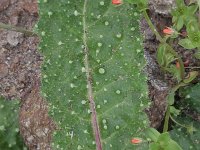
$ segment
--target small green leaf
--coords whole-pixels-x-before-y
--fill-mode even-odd
[[[180,114],[180,110],[175,108],[174,106],[170,106],[170,113],[174,115],[174,116],[178,116]]]
[[[196,78],[199,73],[196,71],[191,71],[193,72],[189,72],[189,74],[187,78],[182,81],[187,84],[194,80]]]
[[[185,6],[185,5],[184,1],[180,0],[176,0],[176,3],[179,8]]]
[[[161,146],[157,143],[150,143],[150,145],[149,150],[161,150],[160,147]]]
[[[177,31],[178,31],[183,28],[184,23],[183,18],[184,17],[179,17],[179,18],[176,23],[176,27]]]
[[[176,60],[173,54],[169,53],[167,53],[166,55],[165,53],[166,63],[166,67],[168,67],[170,63],[171,63]]]
[[[170,92],[167,97],[167,101],[169,105],[173,105],[174,104],[174,100],[175,92],[174,91],[170,91]]]
[[[192,14],[190,13],[195,14],[196,10],[197,12],[198,6],[199,5],[191,5],[193,6],[189,6],[187,10],[189,10],[187,12],[187,16],[190,16]]]
[[[182,79],[181,70],[183,68],[179,67],[178,69],[175,65],[170,65],[170,67],[165,69],[172,74],[178,81],[179,83]]]
[[[156,129],[152,128],[148,128],[145,132],[148,139],[149,137],[152,141],[156,142],[157,141],[159,136],[160,136],[160,134]]]
[[[160,44],[157,51],[157,60],[159,65],[161,66],[165,66],[166,62],[165,54],[166,52],[166,45],[162,44]]]
[[[186,49],[193,49],[197,47],[192,43],[190,39],[186,38],[187,39],[181,39],[178,44],[185,48]]]
[[[196,18],[194,19],[193,17],[192,19],[188,21],[187,27],[187,31],[190,37],[190,34],[193,34],[195,31],[195,33],[199,31],[199,25]]]
[[[167,44],[160,44],[157,51],[157,60],[159,65],[165,69],[169,66],[169,64],[173,62],[176,58],[175,57],[170,51],[171,47]]]
[[[171,140],[170,136],[168,132],[164,132],[166,133],[162,133],[158,138],[157,143],[159,143],[159,145],[163,148],[168,145],[169,145],[170,140]]]
[[[169,144],[163,149],[166,150],[182,150],[182,149],[178,143],[173,140],[170,140]]]
[[[171,15],[172,13],[173,18],[172,19],[175,26],[178,31],[184,26],[182,25],[186,25],[186,27],[189,21],[190,21],[192,17],[195,13],[197,11],[198,7],[197,5],[187,6],[185,4],[183,0],[176,0],[177,7],[175,8],[177,9],[172,10]]]
[[[192,135],[196,130],[197,132],[197,130],[193,125],[193,123],[191,123],[187,128],[187,132]]]

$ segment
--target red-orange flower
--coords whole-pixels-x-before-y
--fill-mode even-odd
[[[131,141],[132,144],[138,144],[142,142],[142,139],[138,138],[133,138]]]
[[[122,0],[112,0],[112,4],[117,5],[122,4]]]
[[[167,28],[163,29],[163,33],[167,35],[171,35],[174,34],[175,31],[171,28],[169,27],[165,27]]]

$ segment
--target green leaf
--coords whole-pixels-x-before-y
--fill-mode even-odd
[[[174,100],[175,92],[174,91],[170,91],[168,95],[167,96],[167,101],[169,105],[173,105],[174,104]]]
[[[193,123],[191,123],[187,128],[187,132],[192,135],[193,133],[197,131],[197,130],[193,125]]]
[[[160,44],[157,51],[157,60],[159,65],[161,66],[165,66],[166,60],[164,56],[166,52],[166,48],[164,47],[167,47],[163,44]]]
[[[181,67],[177,68],[176,65],[170,65],[170,67],[165,69],[173,75],[173,77],[175,77],[178,81],[179,83],[182,79],[181,69],[183,69]]]
[[[182,146],[183,150],[199,150],[200,134],[200,123],[191,119],[192,118],[187,117],[186,118],[184,114],[183,116],[179,116],[179,117],[175,119],[182,124],[188,125],[188,123],[189,125],[192,121],[194,125],[194,127],[198,130],[193,133],[194,134],[189,134],[185,128],[180,128],[178,125],[174,127],[174,129],[170,131],[170,135],[173,140],[177,142],[180,146],[181,148]]]
[[[166,53],[165,57],[166,59],[166,67],[168,67],[170,63],[173,63],[171,62],[175,61],[175,56],[174,55],[170,53]]]
[[[171,140],[170,136],[168,132],[164,132],[166,133],[162,133],[158,138],[157,144],[158,142],[159,144],[162,148],[165,148],[165,146],[169,145],[169,144]]]
[[[149,150],[160,150],[160,145],[157,143],[150,143],[150,145]]]
[[[41,0],[39,4],[40,10],[40,20],[38,24],[38,30],[41,34],[41,39],[40,48],[45,58],[42,71],[42,92],[49,103],[50,113],[59,128],[54,134],[52,143],[53,149],[74,150],[78,149],[93,150],[102,144],[103,150],[118,149],[145,149],[149,146],[145,142],[136,146],[130,142],[133,137],[137,137],[142,138],[144,135],[143,130],[149,126],[148,119],[143,110],[148,106],[148,90],[146,81],[146,77],[142,72],[145,62],[141,46],[142,40],[139,31],[139,23],[140,15],[134,6],[126,3],[117,7],[113,6],[110,0],[98,1],[100,0],[81,0],[71,1],[61,0],[57,1],[51,0],[47,1]]]
[[[200,113],[199,106],[200,108],[200,103],[199,98],[200,100],[200,94],[199,92],[200,88],[200,84],[196,84],[196,85],[188,87],[187,87],[180,89],[180,96],[182,97],[184,104],[188,104],[187,105],[189,104],[189,108],[190,107],[194,110]]]
[[[170,140],[169,144],[163,149],[166,150],[182,150],[182,148],[177,144],[178,143],[173,140]]]
[[[189,107],[195,111],[198,111],[196,112],[200,113],[200,91],[199,93],[200,89],[200,84],[196,84],[196,85],[183,88],[181,88],[179,94],[180,92],[180,95],[183,100],[183,105],[189,106]]]
[[[174,106],[170,106],[170,113],[174,115],[174,116],[178,116],[180,114],[180,110],[175,108]]]
[[[147,138],[149,138],[153,141],[156,142],[157,141],[159,136],[160,136],[160,134],[156,129],[152,128],[147,128],[149,129],[146,129],[145,133]]]
[[[199,25],[197,21],[197,19],[192,18],[192,19],[188,21],[187,27],[187,31],[189,35],[189,36],[193,34],[194,32],[196,32],[194,33],[199,32]]]
[[[198,8],[198,5],[191,5],[193,6],[189,6],[187,10],[187,16],[190,16],[191,14],[195,14]]]
[[[157,60],[159,65],[165,69],[169,66],[169,64],[173,62],[175,60],[175,56],[170,52],[171,47],[167,44],[160,44],[157,51]]]
[[[187,84],[191,82],[197,77],[199,73],[196,71],[193,71],[189,72],[189,73],[188,77],[183,80],[183,82]]]
[[[161,66],[165,66],[166,62],[165,56],[166,50],[166,45],[162,44],[160,44],[157,51],[157,60],[159,65]]]
[[[160,134],[158,137],[158,138],[157,142],[154,142],[150,144],[150,148],[148,149],[153,150],[182,150],[180,146],[174,141],[172,140],[168,132],[167,132]]]
[[[184,22],[183,17],[179,17],[176,23],[176,27],[177,31],[181,31],[179,30],[182,29],[184,25]]]
[[[196,18],[194,17],[193,17],[196,12],[198,8],[198,6],[197,5],[187,6],[185,4],[183,0],[176,0],[177,7],[173,10],[172,9],[171,15],[172,13],[172,20],[177,30],[179,31],[185,24],[186,27],[189,21],[190,23],[191,19],[192,18]]]
[[[181,7],[185,6],[185,5],[184,1],[180,0],[176,0],[177,7]]]
[[[181,39],[178,44],[185,48],[186,49],[193,49],[197,47],[192,43],[190,39],[186,38],[187,39]]]
[[[19,101],[15,100],[9,101],[4,99],[0,97],[0,135],[0,149],[5,150],[22,150],[22,149],[26,150],[22,139],[19,132],[18,116],[19,106]]]

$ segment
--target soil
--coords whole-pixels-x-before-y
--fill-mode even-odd
[[[50,149],[51,135],[56,126],[48,115],[47,104],[45,100],[40,95],[40,88],[41,66],[43,58],[37,49],[39,42],[39,37],[29,37],[17,32],[0,29],[0,94],[8,100],[20,99],[21,103],[19,117],[20,115],[20,131],[26,144],[30,150],[42,149],[46,150]],[[149,96],[152,101],[151,107],[146,111],[150,119],[151,125],[153,127],[159,127],[161,124],[165,114],[166,108],[166,95],[176,82],[170,74],[163,73],[160,69],[155,58],[157,48],[159,43],[151,31],[144,19],[141,19],[141,29],[145,37],[144,42],[145,56],[147,63],[145,70],[148,74]],[[25,28],[31,30],[38,20],[38,13],[37,0],[0,0],[0,22],[3,23]],[[153,6],[149,12],[154,24],[160,33],[162,33],[162,29],[167,26],[171,26],[171,18],[169,15],[156,13]],[[175,40],[173,46],[182,57],[184,62],[188,63],[187,67],[198,66],[200,65],[200,61],[193,58],[192,55],[194,51],[185,50],[179,46]],[[187,73],[192,69],[186,69]]]

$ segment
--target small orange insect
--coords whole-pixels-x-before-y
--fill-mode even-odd
[[[122,0],[112,0],[112,4],[117,5],[122,4]]]
[[[131,141],[132,144],[140,144],[142,141],[142,139],[138,138],[133,138]]]

